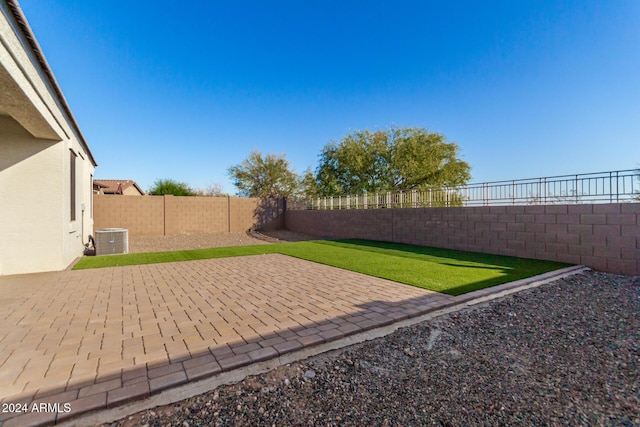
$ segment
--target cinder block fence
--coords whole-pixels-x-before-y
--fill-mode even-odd
[[[285,227],[289,230],[330,238],[359,238],[515,256],[585,265],[598,270],[619,274],[640,275],[640,203],[545,205],[398,209],[288,210],[285,216]]]
[[[105,228],[127,228],[130,236],[153,236],[206,233],[242,232],[252,228],[267,229],[283,228],[284,200],[276,200],[264,202],[256,198],[218,197],[135,196],[101,195],[94,195],[93,204],[94,230]]]
[[[154,236],[199,233],[241,232],[253,228],[266,230],[285,228],[289,230],[329,238],[358,238],[498,254],[587,265],[597,270],[620,274],[640,275],[640,203],[503,206],[435,208],[342,209],[338,210],[287,210],[284,200],[262,203],[259,199],[227,197],[122,196],[94,195],[94,230],[112,227],[127,228],[131,236]]]

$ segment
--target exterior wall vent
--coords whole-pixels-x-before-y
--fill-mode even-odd
[[[96,237],[95,241],[96,245],[96,255],[128,254],[128,230],[121,228],[106,228],[96,231]]]

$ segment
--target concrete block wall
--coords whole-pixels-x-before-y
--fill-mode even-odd
[[[149,236],[164,235],[164,197],[143,197],[103,195],[93,195],[93,208],[94,230],[99,230],[105,228],[124,228],[128,229],[131,236]]]
[[[220,233],[229,231],[229,210],[228,208],[229,198],[223,197],[185,197],[165,196],[165,235],[173,235],[199,233]]]
[[[242,232],[251,228],[264,229],[283,228],[284,203],[274,201],[263,204],[260,199],[252,198],[220,197],[133,196],[105,195],[94,195],[93,203],[94,231],[106,228],[127,228],[130,236],[153,236],[206,233]]]
[[[252,227],[261,230],[276,230],[284,228],[284,218],[286,210],[286,203],[285,199],[272,199],[259,203],[255,203],[253,211],[253,218],[244,218],[245,223],[240,225],[246,229],[246,224],[253,223]],[[249,203],[250,200],[258,200],[256,199],[236,199],[234,203]],[[249,212],[248,208],[238,209],[239,211]],[[243,221],[242,217],[238,216],[237,221]]]
[[[254,227],[257,221],[256,218],[258,208],[260,205],[260,199],[250,198],[229,198],[230,205],[229,206],[229,210],[234,213],[230,218],[230,222],[228,226],[230,232],[239,232],[247,230]]]
[[[640,275],[640,203],[624,203],[620,204],[603,204],[437,208],[312,211],[286,211],[285,227],[290,230],[330,238],[359,238],[498,254],[587,265],[595,269],[619,274]]]

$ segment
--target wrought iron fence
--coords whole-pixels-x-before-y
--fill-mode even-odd
[[[456,187],[430,187],[403,192],[390,192],[315,198],[311,199],[288,199],[287,210],[312,209],[361,209],[474,206],[553,204],[610,203],[640,201],[640,170],[622,170],[617,171],[502,181],[489,182]]]

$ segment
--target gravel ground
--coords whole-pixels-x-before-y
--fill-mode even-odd
[[[271,232],[246,232],[224,233],[196,234],[191,234],[168,236],[157,236],[135,237],[133,236],[129,238],[129,253],[155,252],[164,251],[182,250],[234,246],[253,245],[275,243],[290,241],[312,240],[314,237],[285,230],[279,230]]]
[[[110,425],[116,426],[387,426],[440,425],[640,425],[640,278],[589,272],[567,278],[477,307],[441,317],[397,331],[389,336],[278,368],[274,370],[175,404],[142,412]]]

